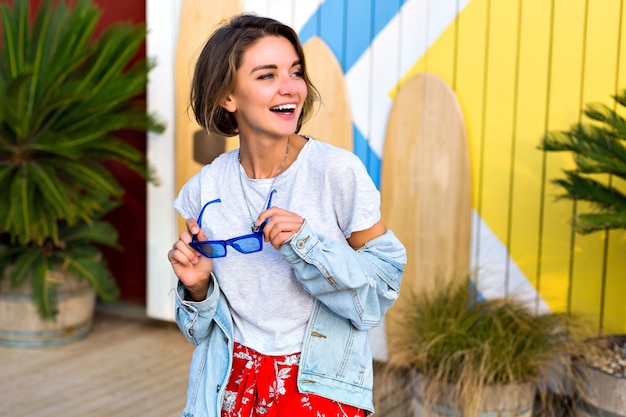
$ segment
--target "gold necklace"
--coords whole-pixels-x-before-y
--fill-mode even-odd
[[[239,169],[239,176],[240,184],[244,198],[251,220],[251,229],[252,233],[256,233],[260,230],[260,226],[257,226],[254,218],[252,214],[250,206],[244,189],[241,170],[244,169],[242,165]],[[287,139],[285,155],[274,177],[264,204],[263,207],[264,210],[267,205],[275,183],[277,178],[280,174],[286,163],[288,157],[289,145],[289,136]],[[238,161],[241,166],[240,150],[238,153]]]

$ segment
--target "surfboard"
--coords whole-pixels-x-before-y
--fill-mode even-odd
[[[407,248],[408,263],[404,274],[399,302],[409,287],[419,292],[433,291],[448,285],[455,280],[465,279],[469,270],[471,231],[471,181],[469,148],[463,113],[453,90],[443,79],[431,73],[419,73],[402,85],[393,103],[388,122],[382,164],[381,196],[382,200],[382,216],[388,228],[394,231]]]
[[[317,103],[314,113],[309,121],[303,125],[301,132],[321,141],[327,142],[346,150],[353,151],[353,132],[351,112],[348,92],[343,72],[340,65],[332,51],[321,38],[314,36],[303,45],[308,73],[313,83],[320,92],[321,103]]]
[[[238,148],[238,141],[237,137],[227,138],[219,136],[211,136],[198,125],[189,106],[190,85],[192,80],[195,64],[203,46],[209,36],[221,21],[229,17],[242,12],[240,1],[234,0],[227,1],[217,0],[182,0],[175,62],[175,148],[176,154],[175,159],[176,185],[177,191],[206,164],[211,162],[216,156],[225,151]],[[181,219],[181,228],[185,227]]]

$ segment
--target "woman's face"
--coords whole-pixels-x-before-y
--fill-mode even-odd
[[[303,78],[300,59],[291,43],[286,38],[279,36],[264,36],[251,45],[245,52],[240,66],[237,70],[234,90],[223,103],[223,107],[234,115],[241,137],[249,137],[257,135],[282,138],[295,132],[300,114],[307,95],[307,86]]]

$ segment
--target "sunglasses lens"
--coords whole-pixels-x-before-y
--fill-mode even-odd
[[[232,242],[232,246],[238,251],[245,254],[261,251],[262,247],[263,239],[262,235],[251,235],[249,236],[243,237]]]
[[[226,256],[226,249],[225,245],[223,245],[216,243],[205,243],[201,242],[196,245],[197,250],[207,257],[211,258],[215,258],[222,257]]]

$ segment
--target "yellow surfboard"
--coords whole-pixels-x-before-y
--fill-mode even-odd
[[[407,248],[408,263],[403,278],[403,288],[411,288],[420,292],[435,290],[467,276],[469,266],[471,231],[471,186],[469,149],[463,114],[454,92],[442,78],[430,73],[420,73],[402,85],[393,104],[388,122],[382,164],[382,177],[381,186],[383,219],[388,227],[394,231]]]
[[[331,50],[321,38],[313,37],[303,45],[306,59],[307,71],[313,83],[319,91],[322,100],[316,108],[310,120],[302,127],[301,132],[321,141],[327,142],[346,150],[353,151],[353,133],[351,112],[348,93],[343,72],[339,63]]]

